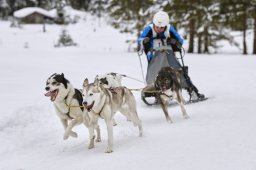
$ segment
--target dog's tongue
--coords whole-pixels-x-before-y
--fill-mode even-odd
[[[48,91],[50,92],[45,93],[44,95],[48,97],[51,97],[52,96],[52,92]]]

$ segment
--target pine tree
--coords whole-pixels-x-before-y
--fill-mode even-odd
[[[219,8],[220,4],[218,1],[210,0],[191,0],[190,3],[187,3],[186,0],[173,0],[163,8],[171,15],[171,21],[173,21],[175,25],[179,27],[184,28],[188,35],[189,39],[189,45],[188,52],[193,53],[195,49],[195,42],[197,39],[197,48],[198,46],[197,53],[205,52],[203,53],[209,53],[211,48],[215,49],[218,47],[216,42],[223,38],[223,34],[222,28],[221,19],[219,15]]]
[[[66,1],[64,0],[57,0],[56,5],[57,14],[57,18],[56,20],[58,24],[65,24],[65,13],[64,8],[66,4]]]
[[[108,0],[91,0],[91,3],[89,7],[89,10],[92,14],[97,16],[99,20],[99,27],[101,24],[101,19],[104,15],[105,12],[106,14],[106,6],[108,2]]]
[[[246,0],[222,0],[221,7],[221,14],[225,16],[225,23],[226,27],[230,28],[233,30],[243,31],[243,54],[247,54],[249,52],[247,52],[246,33],[247,29],[248,29],[247,25],[247,21],[249,17],[249,12],[248,10],[251,5],[250,1]]]
[[[6,0],[0,0],[0,17],[3,19],[7,19],[9,14],[11,10],[10,6],[9,5]]]
[[[38,5],[38,1],[36,0],[27,0],[26,3],[27,5],[25,6],[30,7],[36,7]]]
[[[72,8],[80,10],[88,10],[89,5],[91,0],[70,0],[70,5],[71,3]]]
[[[152,19],[152,9],[150,8],[153,4],[153,0],[146,0],[142,1],[134,0],[111,0],[108,7],[108,10],[112,18],[111,22],[114,27],[120,29],[121,32],[133,33],[137,34],[138,37],[140,33],[140,32],[146,24],[150,22]]]
[[[16,0],[14,3],[14,7],[13,5],[14,10],[18,10],[27,6],[26,0]]]
[[[253,42],[253,54],[256,54],[256,0],[253,0],[249,3],[251,3],[251,5],[249,9],[249,13],[251,17],[252,18],[254,23],[253,28],[254,32],[253,30],[254,37]]]
[[[194,51],[194,44],[196,36],[196,30],[197,10],[198,4],[196,0],[191,0],[190,3],[187,3],[186,0],[174,0],[169,3],[165,5],[164,10],[169,14],[171,21],[171,25],[172,25],[177,28],[176,29],[180,28],[184,28],[187,33],[188,33],[189,41],[189,46],[188,51],[189,53],[193,53]]]

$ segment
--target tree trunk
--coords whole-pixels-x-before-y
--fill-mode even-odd
[[[243,32],[243,54],[247,55],[248,54],[247,51],[246,36],[246,29],[244,29]]]
[[[208,34],[208,29],[207,25],[204,29],[204,53],[209,53],[209,47],[208,49],[209,44],[209,40],[208,37],[209,39]]]
[[[190,27],[189,32],[189,44],[188,53],[193,53],[194,51],[194,42],[195,28],[195,20],[194,19],[190,19],[189,24],[189,29]]]
[[[254,6],[254,35],[253,48],[253,54],[256,54],[256,6]]]
[[[200,33],[198,36],[198,52],[199,54],[202,53],[202,47],[201,49],[202,45],[202,37]]]
[[[244,12],[243,27],[243,54],[246,55],[248,54],[247,51],[246,37],[247,23],[247,12],[245,4],[244,5],[243,12]]]

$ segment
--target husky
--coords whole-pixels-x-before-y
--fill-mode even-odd
[[[156,89],[159,89],[160,91],[158,95],[159,102],[162,109],[165,115],[167,122],[172,123],[172,119],[170,117],[168,113],[168,109],[167,109],[169,101],[172,99],[175,99],[178,104],[180,105],[183,115],[184,118],[187,119],[189,118],[184,106],[185,101],[182,95],[181,80],[181,71],[175,69],[171,67],[163,67],[158,73],[158,74],[155,80],[155,85]]]
[[[68,139],[69,136],[73,137],[77,137],[77,133],[73,131],[72,130],[73,127],[83,123],[87,128],[89,125],[89,119],[88,115],[84,114],[83,111],[84,110],[82,102],[83,100],[81,92],[77,89],[75,89],[69,81],[65,78],[63,73],[61,74],[56,74],[56,73],[52,75],[47,79],[46,84],[45,90],[46,90],[45,96],[50,97],[50,99],[53,103],[56,112],[65,130],[63,138],[64,140]],[[97,141],[100,141],[100,132],[99,127],[96,127],[97,135],[98,138]]]
[[[110,153],[113,152],[113,119],[115,112],[119,111],[129,119],[133,122],[134,126],[138,126],[139,132],[139,136],[142,136],[143,131],[141,122],[138,116],[136,107],[136,103],[135,98],[131,91],[125,87],[118,87],[111,90],[105,87],[100,83],[98,79],[95,79],[94,83],[89,83],[88,79],[84,79],[83,88],[82,92],[84,97],[83,104],[89,115],[90,121],[89,126],[89,130],[90,142],[88,148],[90,149],[94,147],[94,128],[98,126],[98,118],[100,117],[104,119],[107,127],[108,137],[108,143],[106,153]]]
[[[124,77],[126,76],[121,74],[110,72],[112,73],[107,73],[103,75],[97,75],[95,79],[97,79],[101,82],[99,83],[102,83],[105,88],[112,88],[121,87],[122,85],[121,80],[122,82],[122,77]]]
[[[97,79],[101,85],[103,85],[104,88],[108,88],[111,92],[115,93],[114,88],[121,87],[122,87],[122,83],[121,82],[123,77],[127,77],[125,75],[117,73],[111,72],[109,73],[107,73],[103,75],[98,75],[95,77],[95,81]],[[114,118],[113,119],[113,125],[116,126],[117,124]],[[127,121],[130,121],[128,118]]]

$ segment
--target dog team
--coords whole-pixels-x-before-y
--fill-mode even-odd
[[[123,75],[115,73],[110,73],[100,76],[96,76],[94,82],[90,83],[87,78],[84,81],[81,90],[75,89],[63,73],[58,75],[56,73],[47,78],[45,90],[46,90],[45,96],[50,97],[50,99],[53,103],[56,113],[64,127],[64,134],[63,138],[64,140],[69,138],[69,136],[73,137],[77,137],[77,133],[71,130],[73,127],[80,124],[84,124],[88,128],[89,134],[89,142],[88,149],[94,148],[94,142],[101,142],[101,135],[98,120],[100,118],[104,119],[107,129],[108,138],[107,147],[105,152],[109,153],[113,152],[113,127],[116,123],[114,117],[115,113],[118,112],[122,113],[127,119],[132,122],[135,127],[138,127],[139,132],[139,136],[143,136],[143,131],[142,124],[137,112],[136,101],[134,96],[130,89],[129,89],[121,84]],[[181,91],[181,77],[180,72],[170,67],[164,67],[159,72],[155,81],[155,85],[160,91],[158,96],[159,102],[166,118],[167,122],[172,123],[172,121],[168,113],[167,107],[170,100],[173,99],[180,105],[184,119],[189,118],[184,107],[184,100]]]

